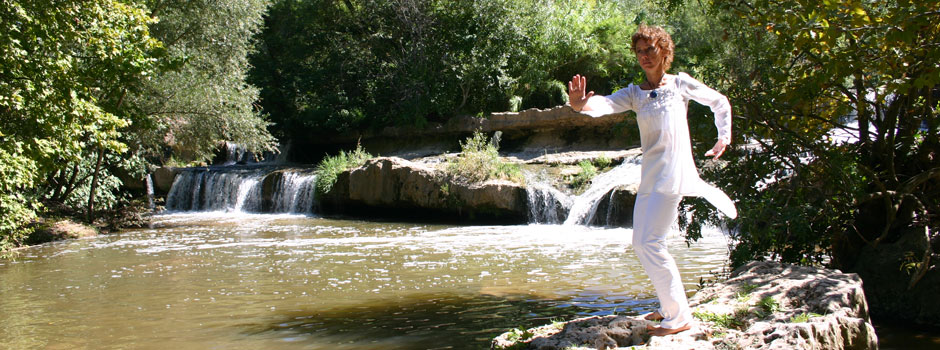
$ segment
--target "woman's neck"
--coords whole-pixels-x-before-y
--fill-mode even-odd
[[[646,78],[646,82],[647,88],[652,89],[658,88],[663,85],[664,80],[665,76],[665,71],[657,71],[655,72],[645,72]]]

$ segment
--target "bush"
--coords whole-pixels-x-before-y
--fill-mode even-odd
[[[578,164],[581,170],[578,174],[574,175],[570,183],[572,187],[579,191],[589,184],[592,179],[598,174],[598,170],[592,162],[588,160],[581,160]]]
[[[523,182],[521,168],[516,164],[500,160],[498,152],[499,132],[490,140],[481,132],[477,131],[472,136],[461,143],[462,152],[455,160],[448,161],[446,171],[450,176],[469,183],[481,183],[491,179],[505,179],[519,183]]]
[[[340,151],[336,156],[326,156],[318,165],[315,172],[316,176],[315,182],[317,194],[321,195],[330,191],[339,174],[350,169],[361,166],[368,160],[374,157],[365,151],[359,144],[356,149],[348,153],[344,151]]]

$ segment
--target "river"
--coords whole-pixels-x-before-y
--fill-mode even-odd
[[[0,260],[0,349],[487,349],[492,338],[512,327],[533,326],[582,315],[637,314],[653,310],[657,306],[651,284],[629,246],[631,230],[568,225],[456,226],[326,219],[314,216],[204,212],[156,215],[153,227],[86,239],[59,242],[23,249],[14,260]],[[722,234],[713,230],[689,247],[678,233],[668,239],[690,294],[697,290],[700,277],[710,277],[727,265],[727,242]]]

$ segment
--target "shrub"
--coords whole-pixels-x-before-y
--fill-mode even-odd
[[[481,183],[491,179],[505,179],[516,182],[523,182],[520,165],[500,160],[498,152],[499,132],[489,140],[483,132],[477,131],[472,136],[461,143],[461,154],[454,160],[447,161],[446,171],[450,176],[464,181],[468,183]]]
[[[592,162],[588,160],[583,160],[578,163],[578,165],[581,169],[579,173],[573,176],[570,182],[571,187],[572,187],[579,191],[589,184],[592,179],[598,174],[598,170]]]
[[[374,157],[365,151],[359,144],[356,149],[348,153],[344,151],[340,151],[336,156],[327,156],[318,164],[315,172],[316,176],[315,182],[317,194],[321,195],[330,191],[339,174],[350,169],[361,166],[368,160]]]

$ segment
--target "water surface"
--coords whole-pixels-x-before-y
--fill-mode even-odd
[[[90,239],[66,241],[24,249],[16,260],[0,260],[0,348],[17,349],[265,349],[484,349],[493,337],[513,326],[529,327],[575,316],[642,313],[656,308],[652,287],[629,246],[631,230],[558,225],[499,226],[448,226],[337,220],[295,215],[268,215],[198,213],[157,216],[154,227]],[[705,238],[689,247],[678,234],[669,241],[690,295],[697,288],[698,280],[727,265],[727,243],[719,232],[708,232]]]

